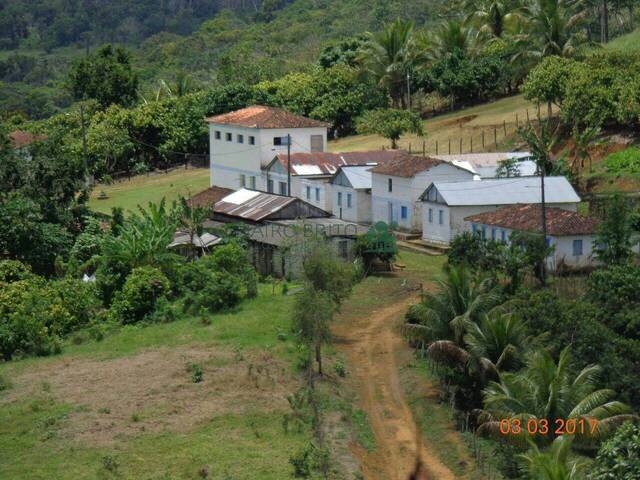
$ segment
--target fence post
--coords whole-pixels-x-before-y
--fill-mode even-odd
[[[458,153],[462,154],[462,148],[463,142],[462,137],[460,137],[459,144],[459,148],[460,152]]]
[[[529,116],[529,112],[527,107],[526,112],[527,123],[531,122],[530,121]]]
[[[409,144],[409,154],[413,153],[412,152],[412,147],[410,142]]]
[[[473,153],[473,138],[471,134],[470,139],[470,153]]]
[[[519,125],[518,113],[516,111],[516,127],[520,126]]]
[[[438,155],[439,151],[438,145],[438,141],[436,138],[435,145],[436,155]]]
[[[448,142],[448,153],[451,154],[451,140],[449,137]]]
[[[485,133],[483,129],[481,136],[482,140],[482,147],[484,150],[485,146]]]
[[[426,141],[423,141],[422,143],[422,147],[423,157],[426,157]],[[437,141],[436,139],[436,143],[437,145]],[[436,148],[437,150],[437,147]]]
[[[503,124],[504,134],[506,138],[507,133],[506,124],[506,120],[503,120]]]
[[[497,130],[494,126],[494,144],[497,151]]]

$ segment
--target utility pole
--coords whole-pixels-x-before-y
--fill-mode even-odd
[[[546,213],[545,190],[545,185],[544,181],[545,177],[545,166],[541,166],[540,172],[541,176],[541,201],[542,223],[543,242],[545,249],[547,245],[547,236]],[[541,269],[541,275],[542,283],[545,284],[546,282],[546,257],[542,262],[540,267]]]
[[[287,134],[287,196],[291,196],[291,138],[290,134]]]
[[[410,81],[410,74],[411,73],[407,72],[407,78],[406,76],[407,82],[407,100],[408,110],[411,110],[411,100]]]

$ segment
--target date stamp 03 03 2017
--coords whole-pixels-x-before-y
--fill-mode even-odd
[[[510,418],[506,419],[502,419],[499,424],[499,433],[503,435],[518,435],[523,433],[527,433],[531,435],[553,435],[557,436],[564,435],[577,435],[592,434],[596,432],[598,428],[598,420],[593,418],[563,419],[560,418],[553,420],[533,418],[525,421],[517,418]]]

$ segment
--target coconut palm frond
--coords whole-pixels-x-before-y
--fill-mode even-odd
[[[569,414],[569,418],[575,418],[590,415],[593,410],[605,404],[610,400],[615,397],[615,392],[612,390],[605,390],[603,389],[590,393],[577,404]]]
[[[453,342],[446,340],[441,340],[432,343],[427,350],[427,355],[434,361],[438,363],[456,366],[464,367],[468,364],[471,357],[467,351],[461,348]]]

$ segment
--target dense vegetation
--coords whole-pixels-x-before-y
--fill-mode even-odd
[[[626,426],[608,442],[600,443],[627,420],[638,421],[636,413],[640,407],[640,333],[638,326],[640,271],[630,240],[640,232],[633,227],[631,210],[621,205],[622,199],[616,196],[607,205],[607,219],[600,227],[597,254],[605,266],[589,274],[583,294],[567,296],[559,294],[555,285],[568,281],[560,277],[545,281],[538,275],[540,263],[549,252],[541,250],[535,237],[512,239],[509,245],[468,233],[454,239],[443,277],[436,292],[428,293],[408,311],[405,331],[412,344],[436,366],[445,391],[465,425],[469,425],[480,434],[497,439],[496,449],[503,457],[501,468],[509,478],[565,479],[584,478],[592,470],[592,478],[630,478],[637,469],[637,459],[626,448],[638,427]],[[572,432],[556,431],[559,422],[597,421],[597,429]],[[575,455],[594,456],[600,447],[594,470],[587,467],[588,461]],[[548,436],[537,433],[540,423],[554,426]],[[585,476],[571,477],[572,468]]]

